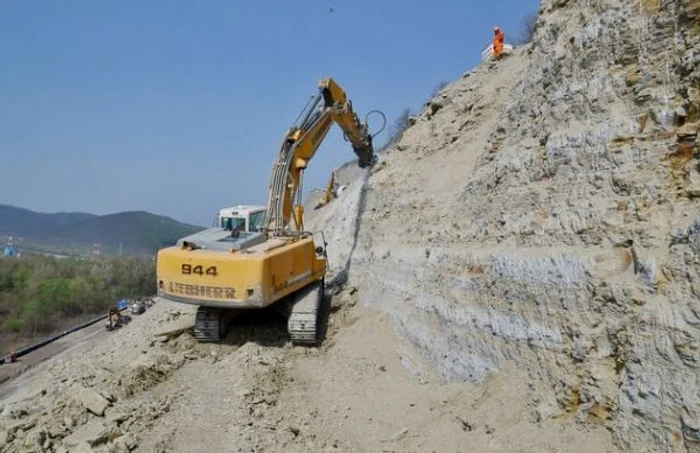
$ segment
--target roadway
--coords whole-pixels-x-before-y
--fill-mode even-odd
[[[15,363],[8,363],[0,364],[0,399],[4,398],[20,386],[25,379],[40,373],[56,360],[65,358],[80,350],[79,346],[89,342],[98,341],[103,335],[109,335],[104,326],[104,320],[98,322],[81,330],[69,334],[43,347],[19,357]]]

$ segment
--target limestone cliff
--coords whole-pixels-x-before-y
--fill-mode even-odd
[[[425,108],[399,142],[377,166],[365,184],[358,179],[339,199],[315,215],[314,224],[325,227],[331,242],[331,261],[340,270],[354,249],[349,279],[359,288],[364,302],[388,311],[397,327],[447,378],[477,382],[511,362],[530,374],[532,416],[537,420],[567,416],[609,427],[620,447],[632,451],[700,451],[700,213],[699,209],[700,183],[697,134],[700,121],[700,3],[696,0],[543,0],[535,39],[498,63],[486,63],[442,90]],[[359,234],[354,242],[355,214],[362,212]]]

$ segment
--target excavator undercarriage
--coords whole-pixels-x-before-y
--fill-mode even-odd
[[[319,341],[322,322],[321,316],[323,311],[324,291],[324,279],[311,284],[283,299],[270,308],[274,309],[287,318],[287,329],[291,342],[296,345],[316,345]],[[219,342],[226,336],[235,317],[245,310],[235,310],[212,307],[200,306],[197,311],[195,319],[194,335],[197,340],[203,342]]]
[[[292,343],[296,344],[313,345],[318,344],[321,322],[321,317],[324,295],[324,283],[322,279],[321,281],[307,286],[294,295],[290,310],[288,317],[288,330]]]

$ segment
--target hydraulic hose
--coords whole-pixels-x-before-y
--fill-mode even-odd
[[[368,120],[369,116],[373,113],[378,113],[382,116],[383,120],[383,124],[379,131],[371,135],[372,139],[378,135],[383,131],[386,126],[387,122],[386,115],[381,111],[376,109],[374,110],[369,111],[365,117],[365,123],[368,124]]]

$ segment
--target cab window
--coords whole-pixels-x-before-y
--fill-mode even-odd
[[[264,211],[259,212],[251,214],[250,217],[250,231],[258,231],[259,229],[262,225],[264,215]]]

